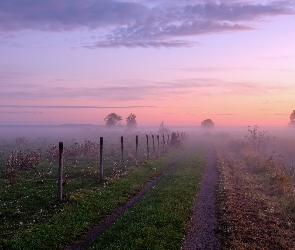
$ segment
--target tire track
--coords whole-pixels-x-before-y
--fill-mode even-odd
[[[125,205],[118,208],[111,214],[103,219],[98,225],[89,230],[82,240],[78,241],[71,245],[66,246],[62,249],[67,250],[81,250],[87,248],[95,239],[101,235],[120,217],[126,210],[130,208],[140,200],[149,190],[155,186],[157,182],[161,180],[169,171],[173,169],[178,162],[184,157],[190,154],[190,152],[184,152],[177,156],[168,167],[161,172],[162,173],[147,183],[145,187],[134,196],[127,201]]]

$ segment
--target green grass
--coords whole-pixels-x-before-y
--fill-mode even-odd
[[[0,249],[57,249],[64,245],[72,242],[76,239],[81,237],[87,230],[98,223],[105,216],[111,213],[115,208],[124,204],[132,196],[142,189],[146,182],[157,175],[170,164],[172,160],[178,152],[172,150],[166,155],[148,162],[142,162],[139,166],[127,168],[127,173],[119,179],[108,179],[103,183],[98,183],[98,176],[88,174],[82,177],[69,179],[69,183],[64,188],[65,197],[62,203],[58,203],[56,195],[57,190],[56,179],[56,170],[52,170],[52,172],[49,176],[43,175],[48,169],[48,165],[41,166],[38,170],[30,170],[36,173],[35,178],[32,172],[24,173],[16,178],[16,182],[11,184],[5,180],[1,179],[1,184],[4,188],[0,189],[0,219],[2,223],[0,225]],[[178,192],[179,198],[183,199],[182,194],[184,190]],[[177,208],[177,201],[170,209]],[[185,172],[181,172],[176,175],[183,176]],[[176,173],[168,176],[175,177]],[[188,187],[192,184],[185,183]],[[167,197],[173,194],[167,193]]]
[[[191,216],[194,199],[202,176],[202,172],[204,165],[204,153],[195,150],[190,152],[187,157],[178,162],[175,166],[152,190],[147,193],[141,201],[132,208],[124,213],[124,215],[119,219],[99,238],[93,243],[90,249],[170,249],[180,249],[183,237],[185,234],[185,226]]]

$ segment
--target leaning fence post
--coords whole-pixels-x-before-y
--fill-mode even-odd
[[[124,149],[123,136],[121,136],[121,148],[122,162],[122,170],[123,172],[125,167],[124,166]]]
[[[103,163],[103,137],[100,137],[100,181],[102,182],[104,178]]]
[[[136,135],[136,158],[137,160],[138,152],[138,135]]]
[[[58,200],[61,201],[62,201],[62,186],[63,178],[62,180],[63,172],[63,142],[59,142],[59,163],[58,180]]]
[[[148,135],[146,135],[147,143],[147,159],[149,159],[149,148]]]

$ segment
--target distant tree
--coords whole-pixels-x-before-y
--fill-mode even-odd
[[[118,115],[114,113],[110,113],[109,115],[104,118],[104,122],[105,121],[107,126],[110,128],[118,124],[120,124],[121,119],[122,120],[121,116]]]
[[[289,125],[291,126],[295,126],[295,111],[294,109],[290,116],[290,121]]]
[[[126,119],[127,127],[131,129],[135,128],[137,125],[136,119],[136,115],[131,113]]]
[[[166,134],[170,133],[170,131],[166,126],[165,128],[164,123],[162,120],[162,124],[161,122],[160,127],[158,131],[158,134]]]
[[[201,127],[206,128],[213,128],[215,123],[210,119],[207,119],[202,122],[201,123]]]

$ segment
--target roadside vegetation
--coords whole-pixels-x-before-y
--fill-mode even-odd
[[[219,147],[218,154],[221,179],[218,190],[219,235],[222,243],[222,249],[295,249],[295,193],[294,166],[285,164],[283,157],[272,150],[278,141],[270,136],[266,131],[259,131],[258,127],[254,127],[253,129],[249,128],[247,135],[241,140],[229,140],[227,146]]]

